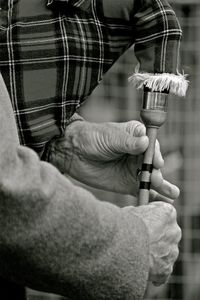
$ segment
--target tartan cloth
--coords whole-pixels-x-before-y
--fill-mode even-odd
[[[155,73],[170,72],[176,72],[178,64],[178,55],[181,36],[181,30],[174,12],[166,0],[123,0],[5,0],[1,0],[0,21],[0,69],[11,98],[21,143],[32,148],[40,154],[43,152],[46,143],[52,139],[63,134],[68,120],[99,83],[103,76],[112,65],[128,47],[135,44],[135,53],[140,65],[140,71]]]

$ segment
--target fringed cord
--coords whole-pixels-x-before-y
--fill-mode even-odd
[[[151,91],[162,92],[167,90],[169,93],[174,94],[181,97],[185,96],[188,86],[189,82],[186,79],[187,75],[178,73],[177,75],[168,73],[157,74],[147,73],[141,73],[137,71],[133,74],[133,75],[129,77],[129,82],[133,84],[136,88],[141,89],[145,87],[149,88]]]

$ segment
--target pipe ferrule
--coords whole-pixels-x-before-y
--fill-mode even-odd
[[[143,100],[143,109],[148,110],[164,111],[165,112],[167,111],[168,97],[167,98],[168,94],[166,93],[156,92],[144,91]]]

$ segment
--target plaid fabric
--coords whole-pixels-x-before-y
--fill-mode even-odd
[[[172,73],[176,74],[180,63],[179,60],[179,54],[180,42],[182,35],[182,31],[179,23],[176,17],[175,13],[166,0],[147,0],[135,16],[135,53],[137,58],[140,63],[140,69],[142,72],[155,73]]]
[[[141,1],[125,0],[25,0],[1,0],[0,21],[0,69],[8,89],[12,102],[18,128],[21,143],[28,146],[41,153],[46,143],[53,138],[63,134],[68,120],[84,100],[88,97],[107,71],[118,57],[129,47],[135,43],[136,54],[143,70],[153,72],[173,71],[177,64],[177,49],[180,38],[180,29],[173,11],[164,0]]]

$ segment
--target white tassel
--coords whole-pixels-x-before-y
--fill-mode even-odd
[[[186,79],[187,75],[183,74],[177,73],[177,75],[170,73],[155,74],[149,73],[141,73],[136,70],[136,71],[133,75],[129,77],[129,82],[131,82],[136,88],[140,89],[146,87],[150,89],[152,91],[162,92],[162,91],[166,90],[173,94],[177,95],[181,97],[185,96],[188,86],[189,82]]]

